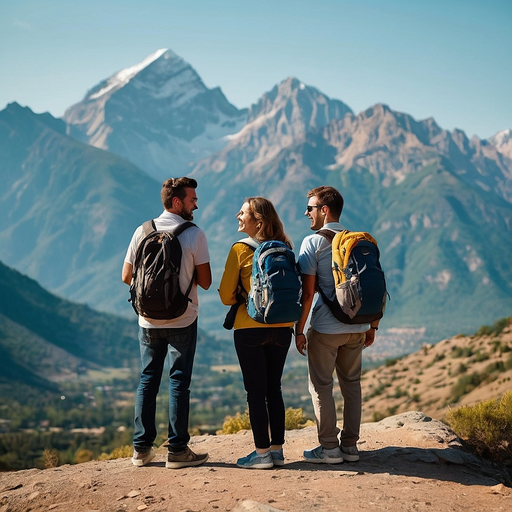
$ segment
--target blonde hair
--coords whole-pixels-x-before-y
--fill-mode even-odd
[[[285,243],[292,249],[292,244],[291,240],[285,233],[283,224],[278,215],[272,203],[267,199],[263,197],[251,197],[246,199],[246,201],[249,205],[250,213],[257,222],[257,232],[255,238],[261,241],[274,240],[278,240]]]

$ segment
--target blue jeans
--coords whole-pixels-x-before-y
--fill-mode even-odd
[[[159,391],[165,360],[168,353],[170,366],[169,377],[169,414],[168,435],[169,451],[178,452],[185,450],[190,439],[188,432],[190,385],[197,340],[197,319],[190,326],[183,328],[156,328],[148,329],[139,327],[139,334],[141,361],[141,373],[139,385],[136,393],[133,446],[138,451],[144,451],[153,445],[157,435],[156,424],[156,398]]]

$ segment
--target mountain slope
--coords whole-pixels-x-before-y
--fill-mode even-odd
[[[219,88],[208,89],[191,66],[170,50],[159,50],[139,64],[119,72],[90,90],[81,102],[70,107],[63,115],[71,135],[94,146],[111,151],[125,157],[159,181],[175,176],[185,174],[190,162],[206,157],[224,146],[223,138],[238,131],[245,121],[246,111],[240,111],[228,102]]]
[[[413,410],[420,410],[433,417],[443,419],[449,409],[463,405],[470,405],[486,400],[501,398],[509,390],[512,377],[512,316],[502,331],[484,327],[475,336],[459,335],[432,345],[426,345],[419,351],[398,359],[390,360],[384,365],[366,372],[362,378],[363,400],[363,421],[377,421],[383,417]]]
[[[0,263],[0,381],[3,387],[8,386],[11,391],[9,394],[12,399],[18,384],[43,389],[56,390],[56,386],[50,382],[76,373],[80,367],[119,366],[132,366],[138,358],[138,344],[136,336],[136,321],[129,322],[124,319],[96,312],[85,306],[74,304],[49,293],[33,280]]]
[[[127,313],[127,287],[121,282],[120,272],[127,245],[136,226],[143,221],[161,214],[161,205],[159,195],[160,185],[128,162],[112,154],[81,143],[66,135],[64,123],[47,115],[35,115],[31,110],[13,103],[0,113],[0,174],[3,186],[0,204],[0,259],[37,280],[46,288],[78,302],[93,304],[98,309]]]

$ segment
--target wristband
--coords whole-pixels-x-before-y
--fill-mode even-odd
[[[295,333],[295,337],[299,336],[304,335],[304,333]]]
[[[375,327],[371,326],[370,328],[374,330],[378,330],[378,327]]]

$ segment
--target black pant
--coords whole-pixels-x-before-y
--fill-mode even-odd
[[[234,331],[235,346],[242,372],[249,410],[249,416],[256,448],[266,449],[271,445],[284,445],[285,419],[285,409],[281,389],[281,379],[286,358],[291,342],[292,329],[288,327],[266,327],[258,328],[238,329]]]

